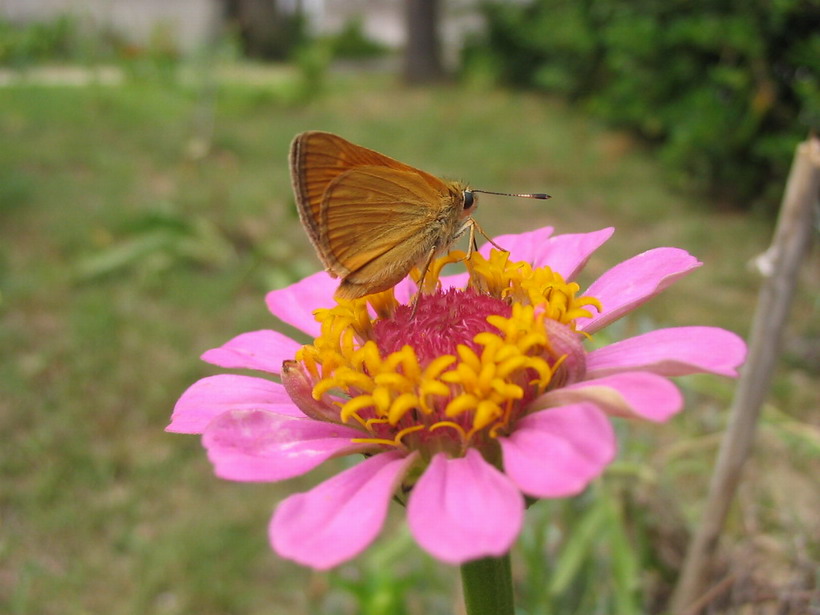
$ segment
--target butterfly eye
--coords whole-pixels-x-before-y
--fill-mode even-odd
[[[464,198],[464,202],[463,209],[466,210],[473,208],[477,201],[477,198],[471,190],[465,190],[463,193]]]

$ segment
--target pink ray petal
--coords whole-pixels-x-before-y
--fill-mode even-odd
[[[533,406],[554,406],[578,403],[586,401],[594,404],[609,415],[630,418],[641,418],[656,422],[663,422],[683,408],[683,399],[678,389],[667,378],[648,372],[625,372],[573,384],[547,393],[533,402]]]
[[[620,341],[587,353],[587,377],[596,377],[626,371],[648,371],[665,376],[678,376],[703,372],[733,377],[738,376],[737,369],[745,360],[746,344],[740,337],[729,331],[714,327],[693,326],[662,329]]]
[[[589,233],[559,235],[551,237],[552,227],[546,227],[539,230],[519,235],[505,235],[493,240],[511,251],[510,261],[526,261],[534,267],[548,266],[563,276],[565,280],[571,280],[587,261],[591,254],[611,236],[615,229],[609,228]],[[467,272],[453,275],[440,277],[442,288],[464,288],[469,278]],[[493,246],[486,242],[479,252],[486,258]]]
[[[399,303],[406,305],[410,303],[416,292],[418,287],[411,277],[407,276],[394,287],[394,295]],[[440,289],[445,290],[452,288],[464,288],[469,278],[467,272],[447,276],[439,275]]]
[[[336,304],[333,297],[339,281],[334,279],[323,270],[285,288],[272,291],[267,294],[266,301],[268,308],[277,318],[314,337],[319,335],[321,327],[314,317],[312,312],[321,308],[330,308]]]
[[[327,480],[308,492],[293,495],[282,502],[275,512],[269,527],[269,537],[274,550],[281,556],[320,570],[329,569],[356,556],[373,541],[383,525],[391,497],[408,468],[416,460],[416,453],[405,457],[397,451],[377,454]]]
[[[461,273],[446,276],[442,276],[439,278],[442,290],[447,290],[452,288],[465,289],[469,280],[469,275],[466,271]]]
[[[606,272],[581,294],[599,299],[603,306],[603,312],[590,318],[577,318],[578,329],[590,333],[594,332],[613,322],[664,290],[674,282],[699,267],[702,263],[685,251],[677,248],[657,248],[640,254],[617,265]]]
[[[558,235],[550,238],[536,255],[532,266],[548,266],[568,281],[572,280],[583,267],[594,252],[614,234],[614,228],[611,227],[588,233]]]
[[[476,450],[470,449],[464,458],[451,459],[441,452],[435,455],[413,489],[408,505],[408,521],[411,532],[419,544],[435,557],[446,562],[456,564],[484,556],[500,556],[509,550],[520,530],[523,519],[524,503],[522,494],[507,477],[483,459]]]
[[[296,407],[281,384],[261,378],[241,375],[222,374],[201,379],[189,387],[178,400],[174,408],[171,421],[165,431],[177,433],[202,433],[207,426],[216,416],[231,410],[254,409],[265,410],[296,417],[304,417],[303,413]]]
[[[330,457],[366,450],[373,446],[353,443],[351,439],[363,436],[362,432],[351,428],[305,418],[296,418],[260,410],[237,410],[220,415],[206,429],[203,436],[203,444],[207,450],[209,459],[214,466],[216,475],[227,480],[253,482],[282,480],[303,474],[314,468]]]
[[[591,480],[599,476],[615,456],[616,450],[615,434],[608,418],[593,404],[582,403],[543,410],[529,415],[517,422],[515,432],[507,438],[499,438],[503,453],[505,472],[522,491],[534,497],[555,498],[573,496],[583,491]]]
[[[518,234],[508,234],[494,237],[493,241],[506,251],[510,252],[510,261],[525,261],[529,263],[534,263],[543,247],[550,237],[554,229],[550,226]],[[479,251],[481,255],[487,258],[494,247],[491,243],[487,242],[481,246]]]
[[[244,333],[239,335],[220,347],[206,351],[201,357],[204,361],[226,368],[251,369],[277,374],[281,372],[283,361],[293,359],[297,351],[301,348],[300,344],[280,333],[272,330],[260,330]]]
[[[399,304],[407,305],[408,304],[418,288],[415,282],[409,276],[405,276],[394,288],[394,295]]]

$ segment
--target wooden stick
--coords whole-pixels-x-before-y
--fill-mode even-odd
[[[713,556],[745,462],[751,450],[761,407],[766,398],[779,354],[783,332],[795,291],[800,264],[808,252],[814,230],[813,218],[820,191],[820,139],[812,135],[807,141],[798,145],[784,195],[772,244],[765,256],[771,260],[769,268],[760,267],[766,276],[760,291],[750,337],[749,354],[742,371],[732,404],[730,421],[722,440],[703,513],[701,523],[690,543],[681,575],[671,600],[669,612],[675,614],[694,612],[689,609],[696,604],[711,580]]]
[[[682,615],[697,615],[700,611],[729,590],[736,581],[736,575],[732,573],[726,576],[716,584],[703,593],[695,602],[688,606]]]

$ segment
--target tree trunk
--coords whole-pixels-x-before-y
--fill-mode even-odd
[[[404,58],[404,78],[407,83],[413,84],[434,82],[443,79],[444,71],[441,59],[441,48],[438,29],[439,13],[439,0],[404,0],[407,37]]]
[[[224,13],[229,21],[237,27],[247,56],[252,57],[277,60],[287,59],[294,46],[299,43],[302,35],[302,22],[298,4],[295,12],[287,12],[279,7],[277,0],[223,0]]]

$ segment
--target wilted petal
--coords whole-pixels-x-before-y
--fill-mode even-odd
[[[314,319],[313,312],[321,308],[329,308],[335,305],[333,297],[339,282],[325,272],[318,272],[285,288],[272,291],[267,294],[266,299],[267,306],[272,313],[281,320],[314,337],[319,335],[322,326]]]
[[[629,418],[641,418],[656,422],[662,422],[682,409],[683,399],[678,389],[664,377],[649,372],[627,372],[581,382],[548,392],[533,403],[535,407],[557,406],[578,403],[586,401],[594,404],[609,415]]]
[[[465,457],[452,459],[441,453],[435,455],[413,489],[408,505],[408,521],[411,532],[419,544],[438,559],[455,564],[486,556],[500,556],[508,551],[519,532],[523,520],[524,504],[522,494],[509,479],[482,458],[476,450],[470,449]]]
[[[619,372],[640,370],[648,371],[665,376],[680,376],[694,373],[707,372],[732,377],[737,377],[737,368],[745,361],[746,343],[736,334],[720,328],[692,326],[662,329],[627,339],[590,352],[587,356],[587,373],[591,378]]]
[[[505,473],[527,494],[535,497],[554,498],[571,496],[580,493],[590,481],[600,475],[608,463],[612,461],[616,452],[615,434],[608,418],[595,406],[583,403],[539,411],[527,416],[518,422],[512,435],[507,438],[499,438],[503,453]]]
[[[383,525],[391,498],[409,465],[415,460],[415,454],[405,457],[396,451],[376,455],[322,483],[310,491],[289,497],[280,504],[274,514],[269,529],[269,535],[273,548],[282,556],[317,569],[329,569],[359,554],[373,541]]]
[[[209,423],[217,416],[231,410],[256,409],[265,410],[301,418],[304,414],[297,408],[281,384],[261,378],[239,375],[222,374],[204,378],[191,385],[182,395],[175,405],[171,422],[165,431],[180,433],[202,433]]]
[[[352,438],[362,437],[362,432],[346,427],[305,418],[296,418],[259,410],[242,410],[222,414],[210,424],[203,435],[203,443],[219,477],[236,481],[277,481],[300,475],[312,469],[334,455],[348,454],[368,448],[351,442]]]
[[[313,397],[313,381],[307,371],[296,361],[284,361],[281,376],[283,385],[294,405],[298,407],[304,415],[316,420],[332,422],[339,422],[339,408],[328,395],[324,395],[318,400]]]
[[[201,357],[204,361],[226,368],[249,369],[259,370],[277,374],[281,372],[283,362],[294,358],[296,352],[301,348],[300,344],[282,334],[272,330],[260,330],[241,334],[222,346],[205,352]]]
[[[606,272],[585,291],[583,295],[597,298],[602,303],[603,312],[590,318],[580,318],[576,320],[579,330],[592,333],[610,324],[663,290],[702,264],[687,252],[676,248],[657,248],[643,253],[622,262]]]

